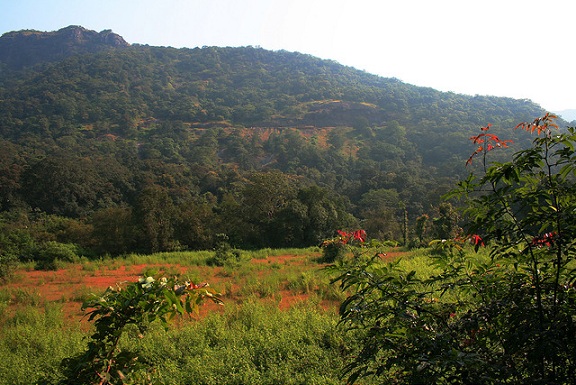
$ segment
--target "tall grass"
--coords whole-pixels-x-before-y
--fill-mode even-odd
[[[214,256],[214,251],[210,250],[204,250],[202,251],[189,251],[171,252],[157,253],[149,255],[134,254],[130,254],[120,259],[125,264],[161,264],[165,263],[178,264],[185,266],[202,266],[207,265],[208,260]],[[313,255],[319,253],[318,248],[308,248],[304,249],[288,248],[283,249],[241,250],[242,255],[246,255],[248,258],[263,259],[270,257],[286,255]]]
[[[26,306],[18,309],[10,316],[4,316],[0,331],[0,384],[20,385],[41,383],[50,384],[55,384],[61,377],[59,365],[62,359],[77,353],[84,348],[83,334],[80,330],[79,325],[71,325],[63,320],[60,305],[48,302],[43,308],[32,306]]]
[[[343,342],[337,330],[335,317],[316,308],[306,305],[283,312],[274,307],[256,302],[249,302],[241,306],[232,308],[222,314],[214,314],[199,322],[165,333],[159,329],[140,343],[147,359],[158,368],[153,379],[153,383],[190,384],[316,384],[341,384],[338,375],[343,362],[340,352]]]
[[[158,384],[282,384],[340,384],[339,371],[345,361],[341,354],[344,344],[343,337],[336,326],[337,322],[336,316],[311,304],[302,304],[287,311],[281,311],[273,304],[266,304],[256,301],[248,301],[241,305],[228,307],[223,313],[213,313],[199,320],[186,321],[174,326],[167,332],[158,325],[151,325],[151,331],[142,339],[136,330],[126,333],[121,348],[139,352],[139,359],[153,369],[151,373],[151,383]],[[60,364],[62,359],[79,353],[84,347],[86,332],[81,331],[78,325],[69,325],[63,318],[58,306],[50,305],[43,309],[26,307],[4,321],[0,333],[0,384],[20,385],[29,384],[56,384],[61,379]]]
[[[258,259],[265,259],[269,257],[282,256],[288,255],[303,256],[308,256],[320,254],[321,252],[320,248],[316,247],[311,247],[307,248],[294,248],[272,249],[268,248],[259,250],[247,251],[253,258]]]
[[[179,264],[185,266],[197,266],[206,265],[209,258],[213,256],[213,251],[183,251],[181,252],[173,252],[157,253],[149,255],[131,254],[127,255],[123,259],[126,264],[164,264],[162,263]]]
[[[165,252],[150,254],[137,254],[133,253],[118,257],[113,257],[105,255],[95,259],[91,259],[84,257],[79,257],[72,261],[67,261],[55,260],[55,266],[58,269],[67,269],[73,266],[81,265],[83,271],[95,271],[105,268],[117,268],[122,266],[139,265],[146,265],[177,264],[183,266],[206,266],[208,262],[214,255],[214,250],[203,250],[199,251],[187,251]],[[303,248],[264,249],[256,250],[240,250],[247,260],[254,259],[267,259],[271,257],[288,255],[301,256],[310,256],[310,260],[314,260],[315,256],[319,255],[321,252],[318,247]],[[35,262],[22,262],[17,265],[18,269],[26,270],[30,271],[35,269]]]

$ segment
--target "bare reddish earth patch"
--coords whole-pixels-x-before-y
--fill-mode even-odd
[[[241,303],[245,300],[240,293],[242,283],[224,274],[222,268],[202,266],[191,267],[174,264],[148,265],[120,265],[104,266],[97,269],[90,267],[88,271],[81,265],[74,265],[67,268],[54,271],[42,271],[20,270],[15,273],[15,279],[7,284],[3,288],[13,292],[22,291],[39,298],[40,304],[50,302],[61,303],[66,317],[72,321],[81,320],[85,314],[81,309],[82,301],[91,293],[98,294],[104,292],[108,287],[134,282],[147,270],[152,269],[196,277],[200,277],[202,282],[207,282],[218,291],[222,292],[224,303]],[[264,259],[252,259],[250,263],[261,266],[266,264],[270,265],[271,269],[260,269],[255,272],[260,280],[264,279],[267,273],[273,271],[272,265],[281,266],[296,266],[304,271],[318,270],[322,265],[310,265],[305,256],[285,255],[269,257]],[[310,295],[283,288],[270,296],[264,297],[260,300],[275,303],[281,309],[286,309],[297,304],[308,300]],[[214,311],[221,311],[222,307],[208,302],[202,309],[200,315]],[[337,308],[337,303],[324,300],[321,305],[326,308]],[[382,257],[388,259],[393,259],[404,253],[392,252]],[[224,287],[229,287],[231,293],[226,293]]]

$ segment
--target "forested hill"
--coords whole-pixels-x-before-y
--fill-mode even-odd
[[[189,49],[130,45],[112,31],[93,32],[80,27],[68,27],[56,32],[21,31],[4,34],[0,39],[0,203],[3,211],[26,208],[71,218],[94,227],[94,217],[120,207],[142,222],[153,206],[145,198],[168,207],[194,207],[208,217],[195,220],[195,230],[183,229],[177,215],[167,210],[170,239],[148,246],[149,250],[165,249],[177,244],[195,248],[208,245],[215,232],[227,233],[237,244],[256,245],[313,244],[340,226],[360,221],[379,235],[398,238],[397,209],[405,206],[411,218],[436,209],[441,195],[466,171],[463,163],[473,149],[468,140],[480,127],[492,122],[495,132],[509,138],[516,123],[543,115],[544,110],[530,101],[486,96],[465,96],[407,84],[393,78],[385,78],[304,54],[251,47],[208,47]],[[264,194],[270,201],[257,200],[258,194]]]
[[[3,106],[15,119],[29,119],[40,116],[63,118],[72,124],[89,124],[103,120],[120,125],[120,133],[124,133],[127,124],[150,118],[171,121],[177,120],[193,123],[218,123],[228,125],[277,127],[282,126],[326,126],[383,125],[394,119],[419,132],[426,125],[449,132],[468,128],[491,121],[495,123],[508,122],[540,114],[541,108],[528,101],[502,98],[458,95],[405,84],[395,79],[383,78],[311,56],[288,52],[272,52],[257,48],[228,48],[208,47],[192,49],[180,49],[139,46],[130,47],[121,37],[109,31],[95,32],[72,26],[53,33],[26,31],[6,33],[0,39],[0,61],[12,68],[63,59],[52,65],[3,78],[8,94],[3,97]],[[79,53],[102,52],[99,54],[79,55]],[[31,104],[32,111],[23,108]]]

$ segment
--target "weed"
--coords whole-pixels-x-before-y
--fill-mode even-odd
[[[288,277],[287,288],[292,291],[305,294],[309,294],[313,292],[315,287],[316,287],[317,283],[313,274],[309,272],[300,272],[299,274]]]
[[[70,302],[71,301],[83,303],[96,293],[103,291],[89,286],[83,286],[79,288],[79,289],[75,291],[73,295],[69,297]]]
[[[41,295],[36,291],[32,291],[28,289],[16,288],[12,293],[12,304],[15,304],[27,306],[32,306],[34,307],[39,306],[42,301]]]
[[[11,302],[12,298],[12,294],[10,290],[3,288],[1,289],[0,290],[0,303],[5,303],[7,304]]]
[[[224,285],[223,297],[224,296],[230,298],[233,294],[233,285],[231,281],[226,281]]]

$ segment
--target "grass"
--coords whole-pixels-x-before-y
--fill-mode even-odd
[[[186,384],[212,384],[216,383],[235,384],[340,384],[339,368],[344,364],[340,352],[344,342],[336,327],[337,320],[334,314],[325,311],[311,303],[300,305],[287,311],[281,311],[273,304],[266,304],[253,299],[241,305],[227,308],[224,313],[213,313],[195,322],[186,321],[166,331],[158,325],[152,323],[150,333],[143,338],[139,337],[137,331],[127,333],[122,341],[121,348],[138,352],[141,360],[150,364],[155,369],[152,373],[152,383]],[[50,305],[43,310],[33,307],[23,308],[6,320],[0,333],[0,384],[56,384],[60,378],[59,363],[63,358],[75,355],[83,349],[86,333],[64,322],[58,306]]]
[[[0,334],[0,384],[33,384],[38,383],[55,384],[60,377],[59,368],[60,363],[63,359],[80,351],[84,348],[83,333],[73,325],[64,323],[60,305],[50,303],[41,308],[34,306],[25,306],[20,308],[4,320]],[[43,378],[44,382],[40,382]]]
[[[93,294],[98,292],[99,290],[93,287],[89,286],[84,286],[79,290],[75,291],[72,296],[66,297],[65,296],[66,302],[71,301],[81,303],[89,299]]]
[[[132,254],[118,259],[104,258],[96,260],[81,259],[76,264],[66,263],[58,266],[65,270],[57,273],[66,279],[64,285],[57,280],[56,272],[48,272],[38,289],[19,287],[27,282],[25,272],[19,271],[22,277],[8,287],[0,287],[0,384],[57,384],[62,375],[60,365],[62,359],[76,355],[84,349],[89,332],[85,324],[70,321],[63,309],[73,302],[81,303],[89,294],[104,290],[86,284],[79,289],[77,285],[82,279],[102,275],[110,269],[122,267],[134,274],[149,274],[161,270],[169,274],[179,274],[194,282],[209,281],[212,286],[224,294],[225,305],[221,310],[177,322],[167,331],[155,324],[151,324],[151,332],[141,339],[136,332],[127,334],[122,342],[123,346],[139,352],[141,359],[156,368],[152,374],[152,383],[191,384],[341,384],[340,369],[345,363],[346,342],[344,333],[337,327],[338,317],[335,310],[346,295],[330,282],[330,278],[317,261],[320,252],[319,248],[242,251],[248,258],[235,266],[214,267],[205,265],[214,252],[187,252],[161,253],[148,256]],[[64,289],[74,287],[74,294],[64,294],[54,301],[47,301],[38,290],[48,284],[57,284]],[[299,301],[289,301],[289,296],[299,297]],[[406,262],[415,263],[416,258],[406,258]],[[291,308],[279,306],[291,302]],[[297,256],[286,260],[285,255]]]
[[[161,264],[165,263],[174,264],[178,264],[184,266],[205,266],[208,260],[213,257],[214,252],[209,250],[207,251],[187,251],[173,252],[157,253],[150,255],[130,254],[121,259],[127,265],[131,264],[135,265],[144,264]],[[306,256],[321,252],[318,248],[297,249],[293,248],[286,248],[284,249],[267,249],[242,251],[242,254],[254,259],[266,259],[270,257],[287,255]]]
[[[11,300],[11,304],[16,305],[22,305],[34,307],[38,306],[42,302],[42,298],[38,291],[27,289],[19,289],[19,288],[12,291],[11,295],[12,299]]]
[[[233,384],[339,384],[338,369],[342,362],[338,351],[342,341],[336,330],[336,319],[331,315],[309,306],[305,306],[285,312],[280,312],[276,307],[252,301],[240,306],[230,309],[221,315],[212,315],[201,322],[192,324],[177,331],[164,334],[159,330],[152,336],[143,341],[143,345],[154,344],[146,349],[151,355],[150,359],[157,362],[162,368],[161,372],[164,379],[178,378],[181,383],[210,384],[218,383]],[[180,365],[174,365],[175,358]]]

